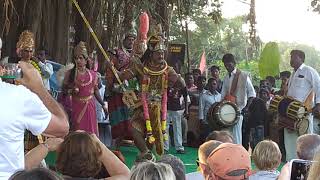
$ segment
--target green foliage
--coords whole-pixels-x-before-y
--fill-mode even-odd
[[[191,66],[197,66],[199,63],[200,57],[204,49],[206,52],[207,62],[211,63],[218,59],[222,58],[223,54],[228,53],[233,53],[237,58],[242,60],[246,59],[247,60],[252,59],[248,55],[248,50],[250,49],[249,40],[249,35],[241,29],[246,20],[245,16],[240,16],[230,19],[223,19],[219,25],[215,24],[209,16],[205,13],[203,9],[199,8],[193,10],[194,14],[190,16],[189,27],[193,31],[189,30],[189,47],[191,62]],[[173,15],[171,22],[170,33],[170,41],[177,43],[186,43],[186,37],[185,30],[184,28],[185,24],[181,22],[174,10]],[[192,29],[192,26],[196,28]],[[259,54],[258,52],[255,54]]]
[[[287,71],[292,71],[292,67],[290,65],[290,51],[294,49],[298,49],[303,51],[304,52],[306,57],[305,62],[306,64],[311,66],[317,70],[319,73],[320,71],[320,51],[311,46],[296,43],[280,42],[279,45],[280,54],[282,55],[282,60],[280,64],[280,70],[282,71],[289,70]]]
[[[279,50],[278,44],[275,42],[270,42],[266,44],[261,54],[259,62],[259,69],[260,77],[264,79],[267,76],[277,76],[279,73],[280,72],[279,67],[281,56]]]

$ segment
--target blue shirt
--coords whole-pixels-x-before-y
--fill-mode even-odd
[[[207,114],[209,110],[210,107],[216,102],[220,102],[221,100],[221,94],[216,91],[212,94],[211,92],[207,90],[200,96],[199,103],[199,119],[203,119],[206,124],[207,122]]]

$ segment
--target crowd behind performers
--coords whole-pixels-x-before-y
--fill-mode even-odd
[[[290,168],[288,163],[283,166],[281,173],[277,170],[286,151],[280,152],[284,147],[281,141],[277,143],[271,140],[263,140],[269,138],[268,129],[269,125],[265,109],[256,110],[257,104],[261,103],[268,107],[273,96],[277,94],[282,95],[289,90],[288,81],[293,78],[290,72],[282,72],[280,76],[282,83],[279,91],[274,90],[275,79],[271,76],[261,81],[260,86],[254,88],[248,76],[243,75],[243,81],[247,98],[250,103],[242,107],[244,114],[257,111],[264,114],[252,119],[245,115],[240,129],[230,129],[226,131],[212,131],[208,125],[206,115],[210,106],[215,102],[221,101],[226,95],[225,89],[228,88],[226,84],[231,77],[237,74],[236,64],[232,54],[226,54],[223,58],[224,64],[229,73],[223,81],[219,77],[220,68],[216,66],[210,67],[211,77],[207,80],[197,68],[185,75],[189,97],[184,96],[173,89],[169,89],[169,104],[172,100],[173,107],[169,107],[173,114],[172,123],[174,127],[174,143],[178,154],[186,153],[182,145],[190,143],[194,146],[200,145],[198,153],[198,161],[199,171],[187,174],[183,162],[178,158],[169,154],[164,155],[156,162],[148,161],[136,163],[131,170],[124,164],[124,157],[115,155],[105,144],[100,141],[95,132],[88,132],[81,130],[69,132],[69,120],[64,110],[48,92],[38,71],[29,63],[20,60],[19,64],[23,73],[23,78],[18,81],[20,85],[14,85],[4,82],[0,82],[1,115],[0,152],[0,179],[99,179],[103,178],[114,179],[162,179],[166,180],[185,179],[290,179]],[[320,144],[320,136],[316,134],[306,134],[298,137],[291,145],[295,152],[294,158],[315,161],[310,170],[308,179],[317,179],[320,175],[320,152],[318,148]],[[35,135],[45,134],[50,137],[45,142],[40,144],[25,155],[23,151],[23,138],[25,130],[29,130]],[[311,69],[304,70],[304,52],[294,50],[291,54],[291,65],[295,68],[295,72],[305,70],[313,79],[314,83],[318,83],[320,77]],[[190,121],[190,117],[198,120],[200,125],[200,144],[188,140],[185,132],[188,132],[185,120]],[[50,151],[57,151],[56,165],[53,171],[40,165]],[[182,102],[191,104],[189,112],[183,112]],[[21,50],[26,54],[31,53],[32,49],[25,48]],[[251,158],[255,164],[256,170],[251,170]],[[253,150],[251,157],[248,152],[249,144]],[[319,85],[314,87],[317,96]],[[300,60],[300,66],[294,65]],[[166,143],[166,151],[170,147]],[[316,98],[316,104],[320,103]],[[2,45],[0,40],[0,51]],[[297,61],[295,56],[299,56]]]

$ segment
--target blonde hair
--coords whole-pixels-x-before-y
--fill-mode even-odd
[[[175,174],[174,173],[172,169],[169,165],[162,163],[157,163],[149,161],[145,162],[143,162],[136,165],[132,168],[130,176],[130,180],[176,180]]]
[[[273,170],[277,168],[280,165],[281,161],[281,152],[278,146],[274,141],[270,140],[264,140],[260,142],[259,142],[255,148],[252,155],[253,160],[256,166],[259,170]]]
[[[210,140],[206,142],[201,145],[200,146],[198,150],[198,157],[200,162],[203,163],[207,164],[206,161],[206,160],[214,149],[216,149],[221,143],[222,145],[222,142],[215,140]]]
[[[320,151],[318,150],[314,156],[313,161],[314,161],[311,166],[309,172],[308,176],[308,180],[319,180],[320,178]]]

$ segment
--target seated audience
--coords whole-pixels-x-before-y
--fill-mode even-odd
[[[63,178],[53,171],[50,170],[45,168],[35,168],[31,170],[25,170],[19,171],[12,175],[9,179],[10,180],[63,180]]]
[[[203,177],[206,179],[210,176],[210,168],[208,165],[207,160],[212,151],[216,149],[218,146],[222,144],[222,142],[214,140],[209,140],[201,145],[198,150],[198,158],[199,158],[198,162],[200,170],[200,171],[203,176],[200,176],[201,178],[198,179],[203,179]]]
[[[312,160],[318,150],[320,146],[320,135],[314,134],[306,134],[299,137],[298,137],[296,145],[297,157],[299,159],[308,160]],[[279,180],[291,179],[290,178],[289,162],[282,167],[279,178]]]
[[[306,134],[299,137],[298,137],[296,145],[297,149],[297,156],[299,159],[308,160],[312,160],[320,145],[320,135],[314,134]]]
[[[157,162],[158,162],[170,165],[175,175],[176,179],[177,180],[185,180],[186,178],[185,176],[186,172],[184,163],[177,157],[170,154],[165,154],[167,155],[163,155]]]
[[[61,138],[48,138],[45,142],[40,144],[34,148],[29,151],[25,156],[25,169],[30,169],[38,167],[42,164],[41,163],[48,154],[49,152],[56,151],[61,143],[63,142],[63,139]]]
[[[250,173],[251,162],[250,161],[250,156],[247,150],[243,147],[241,145],[228,143],[224,143],[220,145],[217,148],[212,151],[207,160],[208,165],[210,168],[210,173],[211,179],[218,180],[243,180],[247,179]]]
[[[176,178],[174,173],[170,165],[162,163],[157,163],[149,161],[145,162],[143,162],[139,163],[133,167],[131,171],[130,180],[175,180]]]
[[[255,148],[252,155],[253,160],[258,170],[256,173],[252,174],[249,178],[249,180],[276,180],[279,175],[279,171],[277,171],[277,169],[281,162],[281,153],[279,148],[277,144],[274,142],[270,140],[264,140],[260,142],[259,142]]]
[[[57,171],[63,175],[65,179],[90,178],[97,176],[101,169],[102,164],[104,166],[111,178],[110,179],[129,179],[129,170],[125,164],[115,155],[93,134],[91,135],[85,132],[81,131],[77,131],[71,133],[66,137],[64,141],[60,146],[58,151],[56,165]]]
[[[214,131],[212,132],[207,136],[206,141],[213,140],[219,141],[223,143],[234,143],[234,140],[231,133],[227,131]]]

